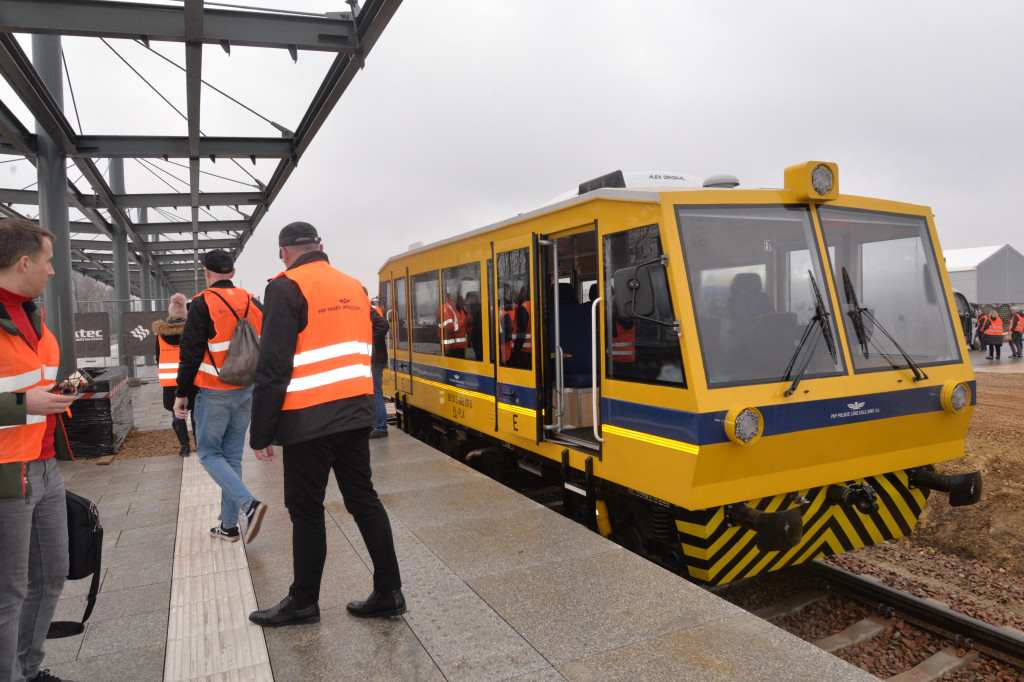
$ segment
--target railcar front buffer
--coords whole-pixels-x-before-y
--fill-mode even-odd
[[[980,500],[982,489],[982,480],[980,470],[967,473],[948,475],[940,474],[929,467],[908,470],[910,485],[948,493],[950,506],[964,506],[976,503]]]
[[[757,547],[763,551],[787,551],[801,542],[803,530],[801,510],[797,508],[773,512],[768,512],[752,508],[740,503],[726,506],[726,517],[730,523],[754,530]]]

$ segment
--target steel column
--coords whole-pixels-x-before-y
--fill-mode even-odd
[[[123,337],[124,331],[121,327],[122,315],[129,310],[131,294],[129,274],[127,233],[120,223],[115,221],[112,225],[112,240],[114,272],[115,276],[116,321],[112,326],[116,329],[119,346],[119,364],[124,365],[129,368],[129,374],[133,376],[132,370]],[[125,194],[124,171],[124,160],[119,158],[109,160],[108,182],[113,194]]]
[[[36,128],[38,142],[37,171],[39,194],[40,224],[55,234],[52,266],[55,273],[44,291],[44,305],[47,326],[58,340],[61,357],[57,377],[68,376],[77,366],[74,344],[74,297],[72,278],[69,211],[68,207],[66,161],[57,144],[37,119]],[[61,36],[33,35],[32,40],[33,63],[42,81],[59,107],[63,108],[63,78],[61,68]]]

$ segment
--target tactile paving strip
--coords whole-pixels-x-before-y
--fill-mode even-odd
[[[273,676],[262,628],[248,621],[248,614],[258,608],[242,541],[229,542],[210,536],[209,529],[216,525],[220,510],[220,489],[204,471],[195,455],[184,459],[173,568],[164,676],[164,682],[199,680],[212,682],[273,681]]]

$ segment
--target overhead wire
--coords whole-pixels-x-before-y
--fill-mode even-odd
[[[74,111],[79,130],[79,134],[83,134],[83,128],[81,122],[74,90],[67,64],[65,54],[63,49],[61,49],[61,57],[68,86],[71,96]]]

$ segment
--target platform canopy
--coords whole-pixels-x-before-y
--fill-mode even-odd
[[[141,295],[139,272],[146,272],[164,290],[195,294],[203,287],[200,260],[206,249],[222,248],[239,255],[399,6],[401,0],[337,0],[340,11],[320,15],[293,10],[291,1],[276,10],[193,0],[135,3],[106,0],[0,0],[0,72],[14,96],[0,99],[0,163],[38,163],[41,132],[51,139],[68,165],[67,200],[70,209],[71,268],[111,285],[115,282],[114,234],[127,235],[132,294]],[[52,93],[30,57],[26,39],[42,35],[61,36],[65,93]],[[40,202],[38,187],[4,187],[6,173],[0,173],[0,217],[38,217]],[[303,58],[324,73],[319,86],[260,88],[264,75],[270,77],[267,52],[276,50],[275,71],[294,64],[293,75],[309,76]],[[267,134],[237,134],[231,119],[225,126],[222,111],[237,106],[231,115],[241,122],[256,117]],[[84,89],[101,90],[112,108],[78,112]],[[74,62],[85,51],[68,49],[72,42],[92,41],[87,47],[108,57],[101,67]],[[229,59],[235,77],[215,83],[203,67]],[[281,97],[298,113],[284,123],[262,114],[261,106],[278,111]],[[118,134],[125,129],[146,128],[145,124],[165,127],[149,134]],[[131,125],[111,120],[113,110]]]

